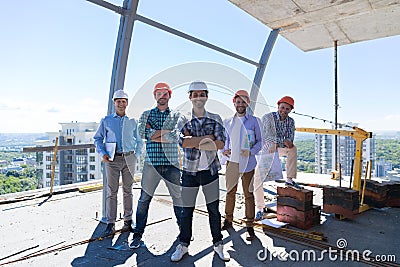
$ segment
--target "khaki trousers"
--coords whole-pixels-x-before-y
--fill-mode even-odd
[[[286,170],[287,178],[297,178],[297,147],[293,146],[292,148],[278,148],[278,152],[280,157],[285,156],[287,157],[286,162]],[[254,177],[254,190],[255,204],[258,210],[262,210],[265,206],[264,197],[264,193],[263,182],[265,179],[265,177],[261,177],[262,175],[257,165]]]
[[[296,178],[297,176],[297,148],[298,147],[294,146],[291,148],[283,148],[279,147],[278,149],[279,155],[280,157],[285,156],[287,157],[286,162],[286,172],[287,178]]]
[[[242,182],[242,186],[245,198],[245,217],[246,227],[252,227],[253,225],[255,214],[255,204],[253,192],[253,182],[254,170],[244,173],[239,173],[239,164],[234,162],[227,161],[226,172],[226,184],[227,192],[226,196],[225,215],[225,220],[232,222],[233,220],[233,215],[235,203],[238,181],[241,176]]]
[[[280,147],[278,149],[279,157],[286,156],[286,177],[291,178],[296,178],[297,174],[297,147],[293,146],[292,148]],[[256,204],[257,210],[261,210],[265,207],[264,196],[264,189],[263,185],[265,177],[261,177],[261,173],[259,168],[257,165],[254,177],[254,199]]]
[[[131,154],[127,156],[118,156],[116,155],[113,161],[105,164],[106,170],[107,180],[106,207],[106,211],[107,223],[115,223],[117,215],[117,197],[119,186],[119,177],[122,176],[123,203],[124,214],[123,217],[125,221],[132,220],[133,207],[133,199],[132,190],[133,178],[135,171],[136,162],[136,158],[134,154]]]

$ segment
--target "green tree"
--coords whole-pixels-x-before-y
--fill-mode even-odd
[[[394,168],[400,168],[400,144],[399,140],[395,139],[376,139],[375,144],[376,155],[376,159],[383,159],[386,161],[391,162]]]

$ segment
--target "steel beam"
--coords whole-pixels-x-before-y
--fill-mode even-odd
[[[117,6],[115,5],[102,0],[88,0],[86,1],[91,2],[98,5],[111,10],[119,14],[124,15],[125,13],[125,9],[119,6]]]
[[[271,31],[265,46],[259,62],[250,93],[250,99],[252,100],[250,104],[250,107],[248,111],[251,114],[253,114],[255,108],[256,102],[258,98],[259,90],[264,73],[272,50],[277,38],[279,34],[280,29],[275,29]]]
[[[245,62],[253,65],[259,67],[259,63],[256,62],[222,48],[219,47],[187,34],[167,26],[150,19],[147,18],[136,14],[136,20],[138,20],[144,23],[170,33],[185,39],[196,43],[209,48],[230,56],[243,61]]]
[[[112,114],[115,110],[112,98],[113,94],[116,90],[124,88],[124,83],[125,79],[126,69],[130,46],[134,24],[136,14],[139,0],[124,0],[123,7],[126,11],[124,15],[121,15],[120,23],[117,40],[114,58],[111,81],[109,99],[108,106],[108,110],[107,114]]]

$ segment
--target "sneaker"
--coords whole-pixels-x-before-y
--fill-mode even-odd
[[[175,262],[180,261],[185,254],[188,253],[188,247],[181,244],[180,244],[176,247],[176,251],[171,255],[171,261]]]
[[[285,182],[285,183],[286,186],[290,186],[296,189],[303,189],[303,187],[302,187],[295,182],[293,180],[291,183],[287,182]]]
[[[229,228],[233,228],[232,222],[225,220],[224,221],[221,227],[221,230],[228,230]]]
[[[263,211],[259,211],[256,213],[255,220],[255,221],[259,221],[263,220],[264,211],[263,213]]]
[[[104,232],[104,236],[108,236],[109,235],[114,234],[115,230],[115,225],[114,223],[110,223],[108,224],[107,225],[107,226]]]
[[[255,235],[254,228],[252,227],[247,227],[246,239],[247,241],[251,241],[255,239]]]
[[[140,247],[142,240],[141,242],[142,235],[141,235],[137,233],[136,232],[133,236],[133,238],[132,243],[128,246],[132,249],[136,249]]]
[[[219,256],[220,259],[224,261],[228,261],[230,260],[230,256],[225,252],[224,253],[224,248],[223,244],[219,244],[218,246],[214,246],[213,248],[215,253]]]
[[[125,222],[124,220],[124,225],[123,225],[122,230],[123,232],[130,231],[128,232],[133,232],[132,224],[132,220],[127,220]]]

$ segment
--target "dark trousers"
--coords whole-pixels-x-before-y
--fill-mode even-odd
[[[212,236],[212,241],[215,246],[222,243],[221,224],[221,215],[219,211],[219,180],[218,173],[212,176],[209,170],[196,172],[196,177],[185,172],[183,172],[182,179],[182,190],[183,210],[181,220],[181,228],[179,238],[180,243],[186,246],[190,244],[192,233],[192,228],[193,214],[197,195],[200,186],[202,186],[202,190],[205,197],[207,209],[209,216],[209,223]]]
[[[154,166],[150,164],[145,163],[143,170],[143,172],[141,184],[142,188],[140,197],[138,201],[137,209],[136,214],[136,224],[134,229],[134,233],[143,234],[146,226],[148,216],[149,206],[155,191],[157,187],[161,180],[165,182],[173,201],[173,205],[174,211],[177,221],[178,226],[180,226],[180,222],[182,210],[181,189],[180,182],[180,178],[181,174],[179,169],[172,165],[168,165]]]

